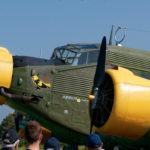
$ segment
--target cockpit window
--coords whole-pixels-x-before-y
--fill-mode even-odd
[[[93,63],[97,62],[97,61],[99,50],[94,50],[93,52],[91,48],[91,52],[90,50],[84,51],[86,50],[82,51],[78,50],[79,49],[75,49],[67,48],[69,49],[62,47],[64,48],[59,48],[55,49],[53,54],[52,57],[53,60],[58,59],[60,60],[65,64],[76,66],[86,64]]]
[[[97,58],[98,58],[99,51],[89,51],[91,52],[87,52],[81,53],[81,57],[80,55],[78,62],[78,65],[86,64],[93,63],[97,62]]]
[[[98,57],[99,53],[99,51],[92,51],[94,52],[89,52],[88,59],[88,63],[93,63],[97,62]]]
[[[76,57],[77,53],[69,50],[67,49],[56,49],[53,54],[52,58],[53,60],[56,59],[62,60],[64,63],[68,64],[72,64],[74,60]]]

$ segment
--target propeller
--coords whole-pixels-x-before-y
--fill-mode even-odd
[[[104,80],[105,74],[105,67],[106,51],[106,37],[104,36],[102,40],[102,41],[99,54],[97,62],[96,70],[93,82],[93,86],[92,91],[90,96],[89,94],[89,99],[91,100],[90,109],[91,121],[91,125],[90,132],[92,132],[93,120],[93,112],[97,103],[98,99],[98,96],[99,88],[102,84]]]

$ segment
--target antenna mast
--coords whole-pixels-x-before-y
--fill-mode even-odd
[[[110,34],[109,45],[112,45],[113,34],[114,26],[113,24],[111,30]]]

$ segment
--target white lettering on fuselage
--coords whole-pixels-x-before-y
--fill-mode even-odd
[[[75,96],[71,96],[66,95],[62,96],[62,99],[75,101],[79,102],[83,101],[84,102],[89,101],[87,99],[83,99]]]

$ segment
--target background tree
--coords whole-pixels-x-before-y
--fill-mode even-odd
[[[9,115],[5,117],[7,118],[4,118],[0,125],[0,143],[1,143],[2,140],[1,139],[4,132],[9,129],[15,129],[16,131],[15,118],[15,114],[14,113],[13,114],[9,114]],[[25,147],[25,143],[24,139],[21,139],[20,143],[19,144],[20,147],[19,150],[25,149],[24,145]],[[0,149],[1,149],[1,145],[0,145]]]
[[[0,125],[0,137],[1,139],[2,135],[6,130],[11,129],[16,129],[15,125],[14,116],[13,114],[9,114],[9,115],[5,117],[7,118],[4,118]]]

